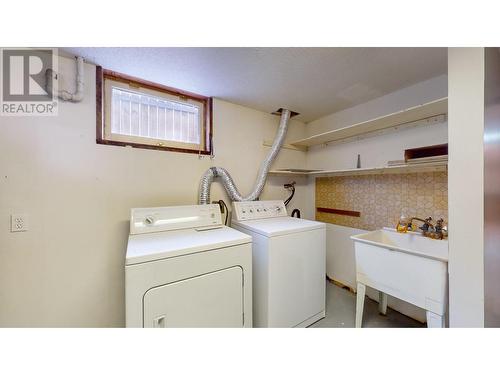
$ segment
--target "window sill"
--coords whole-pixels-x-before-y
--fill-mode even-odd
[[[96,139],[96,144],[111,145],[116,146],[137,148],[142,149],[155,150],[175,152],[184,153],[198,154],[203,155],[210,155],[210,151],[204,150],[198,150],[178,148],[162,146],[150,145],[140,144],[125,142],[115,141],[100,139]]]

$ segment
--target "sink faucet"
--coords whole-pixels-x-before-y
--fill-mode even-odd
[[[442,239],[447,237],[448,233],[447,226],[444,226],[444,219],[440,219],[436,221],[436,225],[432,223],[432,217],[427,217],[429,218],[424,219],[417,217],[412,217],[405,222],[408,232],[413,230],[412,224],[414,220],[419,221],[423,223],[419,228],[422,232],[423,236],[435,239]],[[400,225],[402,220],[400,218]]]
[[[408,224],[408,229],[411,230],[412,230],[412,223],[414,220],[418,221],[423,222],[423,225],[420,227],[418,228],[422,230],[422,232],[428,232],[430,228],[431,229],[434,229],[434,225],[432,223],[432,217],[428,217],[427,219],[422,219],[417,217],[413,217],[409,219]]]

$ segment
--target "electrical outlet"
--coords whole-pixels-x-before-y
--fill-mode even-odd
[[[12,214],[11,217],[11,232],[23,232],[28,230],[28,216],[25,214]]]

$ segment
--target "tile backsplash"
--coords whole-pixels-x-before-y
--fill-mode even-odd
[[[373,230],[385,227],[395,227],[401,214],[425,218],[430,216],[435,220],[443,218],[447,224],[448,216],[447,172],[426,172],[423,173],[349,176],[335,177],[321,177],[316,179],[316,207],[330,208],[360,212],[360,217],[354,217],[316,211],[316,220],[339,225],[368,230]]]

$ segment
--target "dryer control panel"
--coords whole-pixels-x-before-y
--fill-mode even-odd
[[[130,234],[135,234],[159,232],[173,230],[194,228],[200,230],[222,226],[222,219],[219,205],[215,204],[209,204],[207,205],[175,206],[167,207],[145,208],[135,208],[131,210],[130,229]]]
[[[288,216],[285,205],[283,201],[275,200],[277,201],[259,201],[237,202],[233,202],[233,212],[232,210],[233,220],[239,221],[260,219],[280,217],[284,217]]]

